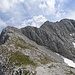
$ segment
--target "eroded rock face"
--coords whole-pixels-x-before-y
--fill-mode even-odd
[[[18,29],[14,27],[8,26],[4,29],[3,30],[0,35],[0,45],[5,43],[9,38],[10,36],[15,37],[13,36],[17,37],[16,33],[20,33],[21,31]],[[11,34],[16,34],[14,36]]]
[[[46,42],[48,38],[48,34],[43,30],[39,28],[33,27],[28,26],[28,27],[23,28],[22,30],[23,34],[29,38],[30,39],[41,45],[45,45]]]
[[[75,52],[75,49],[72,43],[73,42],[75,41],[74,38],[75,35],[71,36],[70,35],[70,34],[74,34],[75,32],[75,21],[74,20],[64,19],[59,22],[55,22],[54,23],[52,22],[48,22],[50,21],[45,22],[40,28],[32,27],[29,26],[21,29],[24,35],[28,37],[30,39],[36,42],[37,44],[42,45],[47,47],[51,50],[58,53],[63,55],[64,56],[69,58],[73,60],[75,60],[74,57],[75,59],[75,54],[74,56]]]
[[[74,41],[75,43],[75,21],[73,20],[66,19],[62,19],[62,20],[58,22],[53,22],[55,23],[47,21],[39,28],[28,26],[24,28],[20,29],[19,29],[12,27],[9,26],[3,30],[0,36],[0,44],[4,44],[9,38],[11,36],[13,36],[13,37],[18,35],[18,34],[23,34],[23,36],[26,36],[30,39],[36,42],[37,44],[48,47],[49,49],[62,55],[71,59],[75,61],[75,49],[73,43]],[[14,34],[14,36],[13,35],[11,34]],[[19,33],[17,34],[15,33]]]
[[[3,71],[3,67],[2,69],[3,65],[4,64],[0,63],[0,75],[5,75]]]
[[[9,37],[10,36],[6,35],[8,34],[3,31],[0,36],[0,45],[5,43]]]
[[[4,29],[0,35],[0,63],[1,61],[0,68],[0,75],[47,75],[57,75],[55,74],[63,75],[70,74],[68,75],[75,74],[75,69],[72,67],[70,67],[64,63],[65,62],[61,59],[61,56],[57,56],[56,51],[59,54],[64,56],[75,61],[75,22],[74,20],[64,19],[58,22],[50,22],[48,21],[46,22],[39,28],[28,26],[24,28],[19,29],[12,27],[9,26]],[[60,57],[60,58],[57,59],[57,57]]]

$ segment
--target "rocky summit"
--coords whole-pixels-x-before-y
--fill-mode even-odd
[[[19,29],[14,27],[8,26],[4,29],[2,31],[0,35],[0,75],[75,75],[75,67],[69,65],[65,63],[63,57],[69,59],[73,62],[75,62],[75,20],[69,19],[62,19],[61,21],[57,22],[52,22],[46,21],[40,28],[29,26]]]

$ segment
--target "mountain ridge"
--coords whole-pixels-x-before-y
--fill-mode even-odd
[[[64,19],[58,22],[52,22],[46,21],[40,28],[28,26],[20,29],[13,27],[9,26],[4,29],[0,35],[0,65],[1,63],[0,70],[0,74],[3,75],[35,75],[67,75],[74,75],[75,73],[75,68],[71,67],[64,63],[64,62],[61,56],[57,55],[59,54],[67,58],[72,59],[70,60],[75,61],[75,50],[74,46],[75,36],[75,31],[74,24],[75,26],[75,21],[73,20],[70,21],[69,19]],[[57,52],[58,54],[56,54]]]
[[[70,36],[70,34],[75,33],[75,28],[72,22],[71,22],[72,20],[75,24],[75,21],[74,20],[64,19],[60,20],[62,21],[56,22],[50,22],[48,21],[43,24],[40,28],[32,27],[26,27],[21,29],[24,35],[28,37],[30,39],[41,45],[46,46],[51,50],[60,54],[66,57],[68,57],[68,58],[73,60],[73,59],[75,56],[72,54],[75,53],[75,49],[72,43],[72,41],[75,41],[73,37],[75,36],[73,35],[74,36]],[[72,50],[73,52],[74,53],[71,52]],[[74,40],[71,40],[72,39]],[[70,51],[67,51],[68,50]]]
[[[64,54],[66,51],[67,55],[70,55],[69,54],[71,55],[67,57],[70,59],[72,59],[74,62],[73,57],[75,57],[73,54],[75,53],[75,48],[73,46],[72,41],[75,41],[75,40],[71,40],[69,39],[74,39],[73,36],[74,38],[74,34],[71,38],[70,34],[75,33],[75,29],[74,24],[75,26],[75,21],[71,19],[63,19],[58,22],[51,22],[47,21],[41,26],[40,27],[40,28],[29,26],[23,27],[25,28],[18,29],[14,27],[8,26],[2,31],[0,39],[1,39],[0,42],[1,43],[5,43],[5,42],[9,37],[7,34],[8,33],[20,32],[30,39],[36,42],[37,44],[42,45],[47,47],[51,50],[58,53],[66,57],[68,56],[65,56],[65,54]],[[73,52],[74,50],[74,53],[71,52],[69,53],[68,52],[65,48],[68,47],[66,48],[70,51],[72,49]],[[2,37],[3,38],[6,37],[5,38],[3,41]],[[4,37],[1,36],[3,36],[3,33],[4,35],[5,33]],[[63,51],[64,49],[64,53],[61,53],[63,52]],[[66,47],[63,46],[66,45]]]

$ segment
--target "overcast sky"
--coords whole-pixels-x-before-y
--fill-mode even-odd
[[[5,27],[9,25],[12,26],[18,27],[19,28],[24,27],[28,25],[32,26],[36,26],[38,27],[46,21],[48,20],[51,21],[59,21],[59,20],[64,18],[75,19],[75,0],[0,0],[0,31]]]

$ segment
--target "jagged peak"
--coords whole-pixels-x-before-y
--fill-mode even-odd
[[[23,29],[33,29],[38,27],[31,26],[27,26],[22,28],[21,27],[21,31]]]
[[[2,30],[1,34],[4,33],[12,33],[17,32],[17,33],[21,32],[21,30],[15,27],[11,26],[8,26]]]
[[[75,20],[73,19],[68,19],[66,18],[59,21],[60,22],[72,22],[70,23],[75,24]]]
[[[18,31],[18,28],[11,26],[7,26],[7,27],[3,29],[3,30],[7,31],[11,29],[12,30],[16,30],[17,29]]]
[[[63,19],[59,20],[61,21],[69,21],[71,19],[65,18]]]

